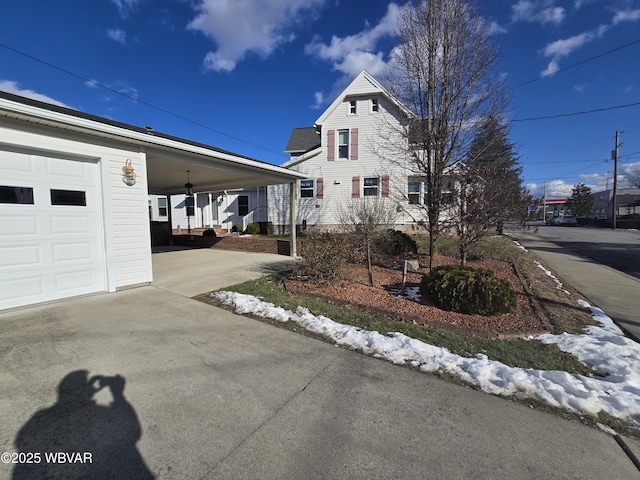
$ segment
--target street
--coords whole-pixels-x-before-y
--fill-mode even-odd
[[[574,227],[564,227],[539,225],[537,235],[569,251],[640,279],[640,232],[636,230],[616,229],[617,230],[586,227],[582,226]]]

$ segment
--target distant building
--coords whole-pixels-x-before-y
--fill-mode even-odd
[[[616,203],[617,217],[634,216],[640,216],[640,188],[624,188],[617,190]],[[613,207],[612,202],[612,190],[607,190],[593,194],[594,202],[594,208],[593,213],[594,217],[601,219],[608,219],[612,218]]]

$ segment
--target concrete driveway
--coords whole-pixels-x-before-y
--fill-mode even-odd
[[[95,478],[228,479],[425,478],[531,479],[535,478],[620,479],[640,478],[639,473],[612,436],[561,418],[324,343],[192,300],[188,296],[210,290],[218,279],[257,274],[278,266],[284,257],[259,257],[239,252],[217,252],[237,260],[228,264],[217,256],[191,251],[153,255],[157,281],[151,286],[0,313],[0,449],[15,453],[17,441],[25,452],[90,452],[92,463],[55,465],[41,461],[35,468],[46,468],[64,478]],[[105,376],[92,382],[94,403],[86,401],[86,378],[97,375]],[[14,465],[0,463],[0,478],[11,478]],[[30,469],[16,468],[15,478],[29,478]],[[214,257],[222,272],[204,260]]]

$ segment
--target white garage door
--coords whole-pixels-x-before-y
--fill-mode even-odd
[[[105,290],[105,268],[100,195],[97,163],[41,156],[0,150],[0,309],[8,308]]]

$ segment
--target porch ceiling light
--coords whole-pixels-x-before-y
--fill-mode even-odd
[[[187,182],[184,186],[185,188],[185,194],[188,196],[193,196],[193,184],[190,183],[190,172],[191,171],[187,170]]]

